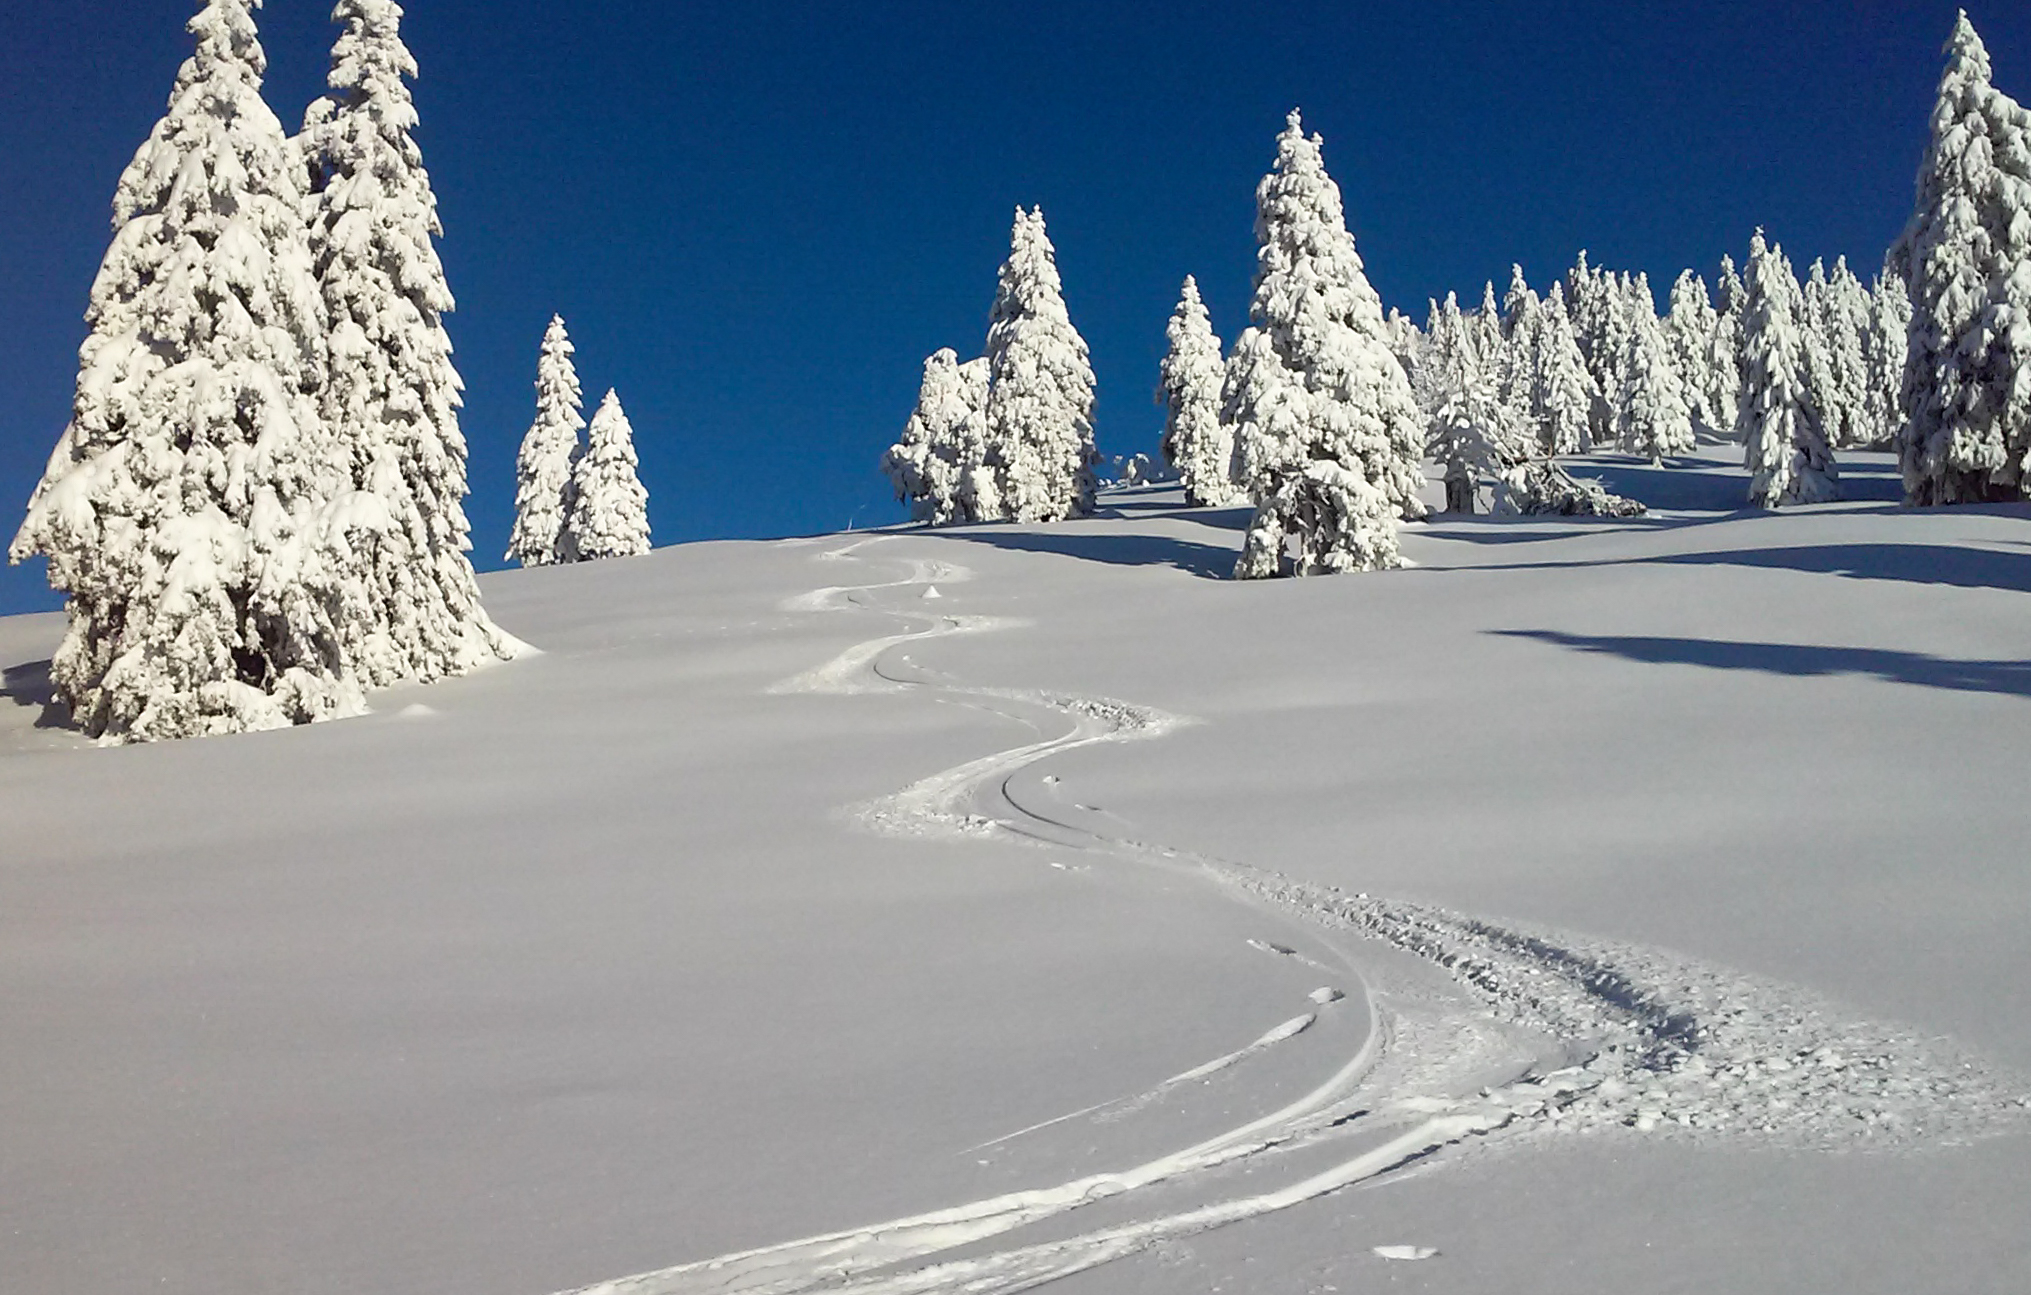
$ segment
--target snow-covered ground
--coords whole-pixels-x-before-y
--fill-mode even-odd
[[[1092,522],[687,546],[622,560],[485,577],[489,611],[544,654],[431,688],[380,694],[369,718],[245,737],[100,750],[38,723],[58,617],[0,619],[0,1166],[0,1286],[8,1290],[533,1295],[555,1292],[1013,1291],[1059,1274],[1065,1291],[2004,1291],[2031,1286],[2031,796],[2031,509],[1901,510],[1883,458],[1842,456],[1852,502],[1765,516],[1733,511],[1744,477],[1713,459],[1666,470],[1604,460],[1608,483],[1657,507],[1633,521],[1443,519],[1404,530],[1412,570],[1306,581],[1228,582],[1245,511],[1182,511],[1174,488],[1113,492]]]

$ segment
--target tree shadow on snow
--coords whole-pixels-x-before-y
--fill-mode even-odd
[[[1237,556],[1235,548],[1158,535],[1097,532],[1074,529],[1050,532],[1021,531],[991,527],[956,529],[945,533],[951,537],[1016,551],[1052,553],[1113,565],[1136,566],[1171,566],[1203,578],[1225,579],[1231,576]]]
[[[69,709],[56,699],[50,675],[51,661],[46,659],[6,667],[0,678],[0,696],[22,708],[39,708],[41,712],[35,723],[36,728],[71,728]]]
[[[1546,570],[1647,565],[1724,565],[1791,570],[1860,579],[2031,592],[2031,555],[1952,545],[1867,543],[1722,550],[1596,561],[1564,561],[1478,565],[1460,570]]]
[[[1675,638],[1572,635],[1554,631],[1506,630],[1490,632],[1507,637],[1532,639],[1584,652],[1611,655],[1653,664],[1684,664],[1724,670],[1746,670],[1795,677],[1866,675],[1890,682],[1960,691],[2031,697],[2031,662],[1958,660],[1889,650]]]

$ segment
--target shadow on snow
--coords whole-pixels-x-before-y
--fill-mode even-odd
[[[1890,682],[1960,691],[2031,697],[2031,662],[1958,660],[1890,650],[1660,637],[1588,636],[1541,630],[1503,630],[1490,632],[1507,637],[1532,639],[1581,651],[1655,664],[1683,664],[1723,670],[1746,670],[1795,677],[1866,675]]]

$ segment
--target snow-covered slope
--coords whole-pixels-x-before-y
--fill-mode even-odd
[[[56,617],[0,620],[8,706],[0,718],[0,1265],[24,1290],[487,1293],[1018,1289],[1060,1273],[1064,1290],[2007,1290],[2031,1280],[2021,1203],[2031,1197],[2030,800],[2031,517],[2024,508],[1901,511],[1886,459],[1842,459],[1854,503],[1749,515],[1737,469],[1604,464],[1611,486],[1659,506],[1632,521],[1440,520],[1404,529],[1408,570],[1308,581],[1228,582],[1247,510],[1181,511],[1173,489],[1117,492],[1093,521],[715,545],[484,578],[494,619],[545,654],[430,688],[378,694],[369,718],[249,737],[100,750],[36,722]]]

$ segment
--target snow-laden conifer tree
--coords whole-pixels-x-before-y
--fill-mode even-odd
[[[1477,357],[1484,372],[1493,373],[1499,370],[1503,363],[1502,353],[1504,337],[1501,311],[1496,298],[1492,281],[1485,281],[1482,301],[1472,316],[1472,337]]]
[[[1237,501],[1238,492],[1229,479],[1232,455],[1232,432],[1220,419],[1221,388],[1224,372],[1220,341],[1213,331],[1194,278],[1186,276],[1180,298],[1167,327],[1167,351],[1160,363],[1157,399],[1167,410],[1160,452],[1182,479],[1187,506],[1223,506]]]
[[[1398,515],[1421,516],[1423,420],[1400,362],[1391,349],[1382,309],[1346,226],[1339,189],[1323,167],[1321,138],[1305,135],[1295,110],[1279,138],[1276,166],[1257,188],[1258,261],[1248,327],[1235,344],[1225,383],[1223,416],[1235,429],[1235,479],[1257,506],[1236,571],[1237,578],[1271,577],[1289,570],[1302,574],[1399,566],[1395,523]]]
[[[586,426],[582,411],[582,391],[572,357],[575,351],[560,316],[553,316],[542,342],[536,382],[537,408],[535,417],[521,444],[517,458],[516,516],[506,557],[528,567],[575,561],[566,520],[570,513],[572,471],[581,447],[578,433]]]
[[[391,0],[339,0],[333,15],[343,28],[333,50],[328,94],[311,105],[302,136],[312,194],[309,246],[329,324],[329,357],[320,406],[346,464],[330,532],[348,604],[339,622],[346,656],[368,684],[454,675],[511,654],[510,643],[485,615],[467,552],[470,532],[464,509],[467,447],[457,421],[463,387],[441,317],[455,305],[432,241],[441,231],[430,182],[412,133],[418,121],[406,80],[417,68],[399,33],[402,8]]]
[[[925,361],[918,401],[899,441],[885,453],[880,468],[894,483],[898,499],[909,502],[913,519],[936,525],[999,520],[1004,517],[992,471],[986,464],[981,430],[987,391],[987,365],[984,357],[961,365],[951,348],[941,348]]]
[[[325,516],[341,478],[342,462],[316,405],[326,324],[307,246],[300,156],[259,94],[266,63],[251,13],[260,0],[211,0],[186,24],[196,48],[179,72],[166,111],[120,178],[114,202],[114,237],[92,288],[72,414],[10,551],[14,561],[45,554],[52,586],[67,593],[68,630],[51,666],[54,689],[86,733],[112,740],[149,740],[266,728],[354,712],[362,705],[334,623],[344,603],[324,543]]]
[[[1768,245],[1760,228],[1752,238],[1744,319],[1741,417],[1747,467],[1751,475],[1749,503],[1771,509],[1784,504],[1825,502],[1839,497],[1837,471],[1807,385],[1805,347],[1800,321],[1803,294],[1780,247]]]
[[[2031,280],[2031,115],[1992,85],[1989,54],[1963,11],[1947,46],[1947,62],[1931,118],[1929,142],[1918,174],[1916,210],[1893,255],[1907,277],[1912,308],[1899,449],[1907,499],[1914,504],[1948,504],[2021,498],[2031,474]]]
[[[1718,319],[1704,281],[1690,269],[1683,271],[1673,284],[1665,331],[1674,368],[1679,375],[1688,412],[1697,424],[1713,428],[1731,425],[1735,413],[1729,408],[1726,425],[1714,403],[1714,381],[1708,370]]]
[[[1040,207],[1026,213],[1016,208],[1010,255],[1001,270],[985,350],[990,378],[984,416],[985,451],[1005,515],[1019,522],[1053,521],[1090,514],[1096,483],[1093,468],[1100,462],[1093,434],[1094,382],[1087,346],[1069,319],[1055,258]]]
[[[1476,330],[1472,318],[1461,310],[1455,293],[1449,292],[1443,302],[1430,301],[1422,345],[1415,367],[1409,374],[1412,392],[1421,410],[1428,414],[1483,371]]]
[[[1850,270],[1844,257],[1838,257],[1830,274],[1822,272],[1816,288],[1817,302],[1811,303],[1811,317],[1822,338],[1823,360],[1815,379],[1825,384],[1818,398],[1829,443],[1836,448],[1864,448],[1881,438],[1870,410],[1870,371],[1867,353],[1873,303],[1869,292]]]
[[[1710,379],[1709,402],[1718,420],[1713,427],[1723,435],[1734,435],[1740,427],[1742,329],[1746,311],[1747,293],[1731,257],[1725,254],[1721,258],[1721,271],[1716,287],[1716,314],[1707,361],[1707,373]]]
[[[591,419],[586,449],[573,467],[567,548],[578,562],[643,554],[651,549],[646,490],[640,482],[632,428],[615,391],[609,390]]]
[[[1530,458],[1530,435],[1509,404],[1501,398],[1494,377],[1471,367],[1456,375],[1454,388],[1439,402],[1430,419],[1427,452],[1443,469],[1447,513],[1474,514],[1479,484],[1484,477],[1498,477]]]
[[[1595,409],[1601,402],[1567,315],[1562,284],[1554,282],[1540,310],[1536,364],[1534,407],[1538,423],[1540,448],[1549,455],[1577,454],[1586,448]]]
[[[1880,447],[1894,442],[1903,422],[1900,400],[1908,350],[1912,310],[1904,279],[1894,273],[1880,273],[1872,286],[1868,329],[1865,344],[1865,359],[1868,373],[1867,422],[1871,433],[1870,447]]]
[[[1664,456],[1690,453],[1694,447],[1692,421],[1685,402],[1682,383],[1673,364],[1662,324],[1652,313],[1639,312],[1632,315],[1633,327],[1623,365],[1624,385],[1618,404],[1618,433],[1623,451],[1660,463]]]
[[[1513,264],[1510,284],[1503,301],[1501,330],[1502,340],[1501,362],[1496,371],[1497,395],[1510,408],[1515,424],[1529,431],[1534,439],[1539,435],[1537,384],[1541,299],[1529,285],[1519,264]]]

